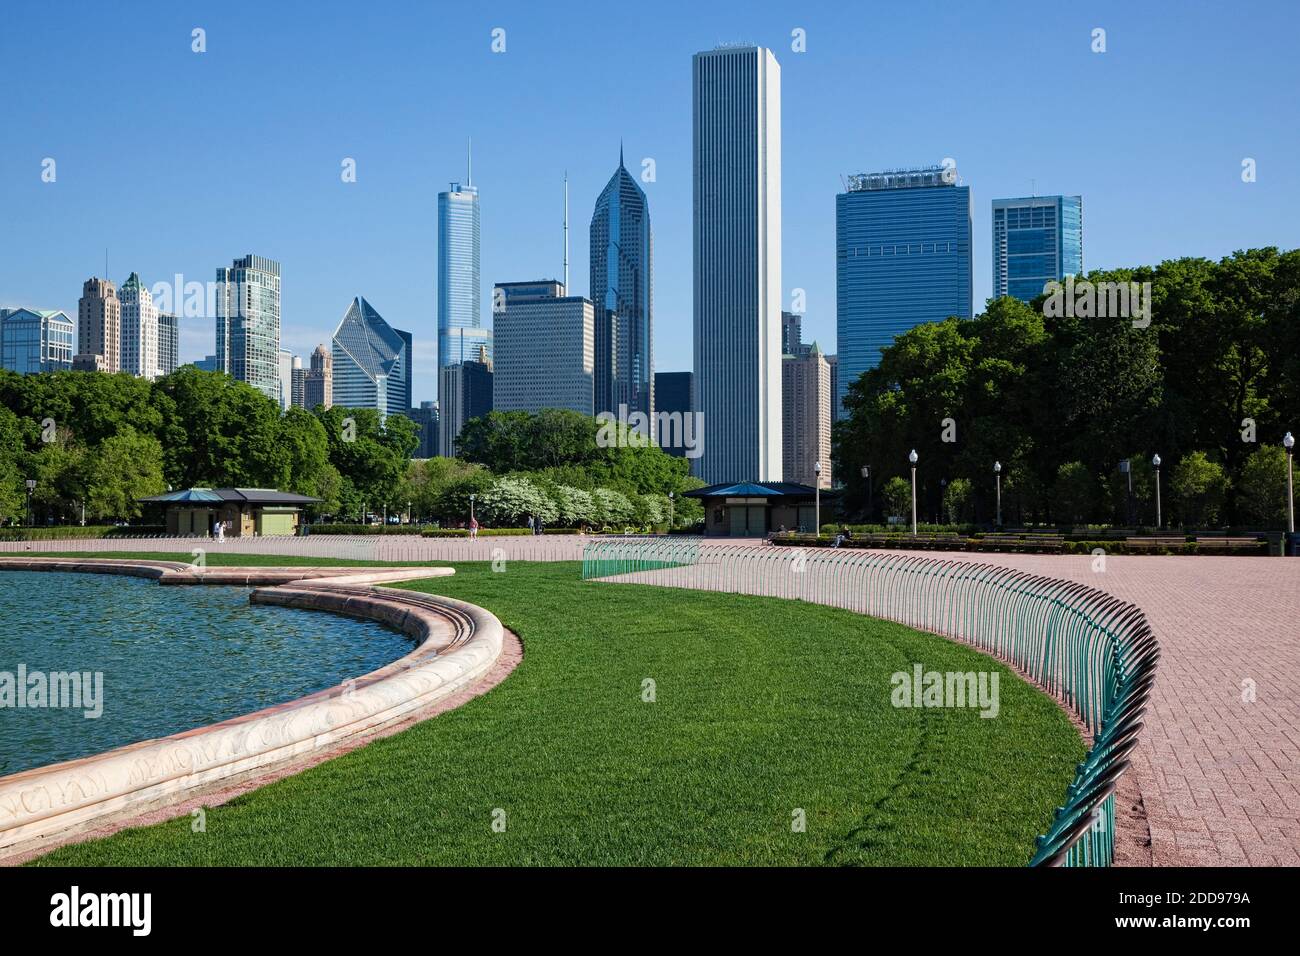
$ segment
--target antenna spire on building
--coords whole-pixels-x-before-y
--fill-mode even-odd
[[[624,152],[623,141],[620,137],[620,168],[623,168],[625,166],[624,161]]]
[[[467,186],[472,186],[472,137],[468,137],[467,160]]]
[[[568,252],[569,248],[568,237],[568,188],[567,169],[564,174],[564,207],[563,230],[563,267],[565,294],[568,295],[569,275],[569,271]]]

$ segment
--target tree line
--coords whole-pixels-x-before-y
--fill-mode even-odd
[[[1099,314],[1096,307],[1063,310],[1045,294],[1030,305],[1011,298],[994,299],[974,319],[953,319],[914,327],[883,351],[879,365],[848,386],[844,419],[835,427],[836,471],[848,480],[843,504],[849,513],[869,518],[910,513],[910,450],[917,450],[918,506],[925,519],[990,522],[996,517],[994,462],[1001,462],[1003,523],[1155,524],[1155,455],[1159,455],[1164,522],[1206,527],[1233,525],[1279,526],[1285,517],[1286,456],[1280,444],[1285,431],[1300,431],[1300,250],[1242,250],[1219,261],[1186,257],[1150,267],[1095,271],[1082,278],[1101,290],[1104,283],[1150,284],[1150,313]]]
[[[27,505],[25,481],[33,480],[32,511],[39,524],[126,520],[140,517],[139,498],[188,487],[274,487],[322,499],[309,514],[353,521],[384,510],[436,521],[459,521],[469,516],[468,495],[486,495],[487,517],[507,521],[532,513],[551,523],[660,524],[670,494],[699,485],[688,477],[686,463],[652,447],[598,448],[596,420],[570,412],[493,414],[466,425],[463,458],[411,461],[420,426],[403,415],[381,417],[372,409],[282,409],[261,392],[222,373],[187,366],[154,382],[122,374],[64,372],[24,375],[0,370],[0,523],[24,521]]]

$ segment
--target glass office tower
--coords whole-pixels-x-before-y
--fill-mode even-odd
[[[620,149],[620,165],[598,197],[590,225],[590,297],[595,313],[595,412],[609,411],[617,415],[620,404],[629,410],[653,415],[652,302],[652,236],[646,194],[626,169]]]
[[[375,409],[383,420],[389,415],[408,413],[410,407],[409,340],[407,333],[392,328],[364,298],[358,297],[353,300],[335,332],[332,341],[332,397],[334,406]]]
[[[281,295],[280,263],[263,257],[249,255],[233,261],[230,268],[221,267],[216,270],[217,291],[216,304],[216,357],[218,369],[253,386],[279,404],[281,393],[280,359]]]
[[[449,190],[438,194],[437,320],[439,367],[477,359],[482,345],[492,355],[492,332],[481,325],[480,270],[480,214],[477,188],[469,184],[451,183]]]
[[[900,334],[920,324],[956,316],[968,318],[972,316],[972,212],[969,186],[959,185],[954,171],[935,166],[850,176],[847,190],[836,197],[836,214],[838,377],[836,404],[841,407],[849,385],[880,362],[880,353]]]
[[[1081,275],[1083,270],[1082,201],[1080,196],[1049,196],[992,200],[993,298],[1009,296],[1028,302],[1042,294],[1046,283],[1063,280],[1066,275]]]
[[[0,368],[24,374],[71,370],[76,324],[61,310],[0,309]]]

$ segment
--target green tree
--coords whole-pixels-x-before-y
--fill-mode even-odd
[[[1219,522],[1228,487],[1227,477],[1222,466],[1208,458],[1204,452],[1196,451],[1183,457],[1174,467],[1170,481],[1170,488],[1185,526],[1212,527]]]
[[[973,520],[973,496],[971,482],[964,478],[958,478],[948,483],[943,496],[943,508],[945,519],[951,524],[967,524]]]
[[[910,520],[912,497],[912,488],[908,480],[895,476],[887,481],[882,491],[887,511],[887,517],[906,518]]]
[[[1061,465],[1058,469],[1053,491],[1053,501],[1056,519],[1060,522],[1088,523],[1095,514],[1099,490],[1096,479],[1083,462],[1073,461]]]
[[[1267,528],[1284,528],[1287,516],[1287,455],[1281,446],[1262,445],[1245,460],[1240,478],[1236,485],[1239,516],[1246,522]]]
[[[138,498],[160,494],[167,487],[163,477],[163,453],[161,445],[155,437],[140,434],[129,428],[124,428],[121,432],[103,440],[84,459],[84,484],[87,490],[85,507],[88,519],[131,519],[141,514]]]

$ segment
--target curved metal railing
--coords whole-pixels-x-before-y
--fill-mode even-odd
[[[1046,834],[1040,835],[1030,866],[1107,866],[1114,860],[1115,788],[1136,745],[1159,654],[1158,644],[1141,609],[1086,585],[972,561],[870,551],[712,544],[702,547],[699,539],[589,541],[583,552],[583,579],[619,580],[797,599],[849,609],[962,641],[1011,664],[1074,711],[1092,736],[1092,744]]]

